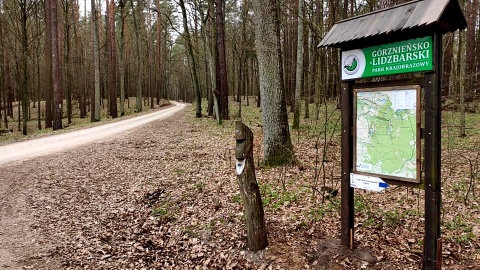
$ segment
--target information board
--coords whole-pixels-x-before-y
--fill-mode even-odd
[[[354,155],[355,173],[360,173],[396,180],[420,183],[420,106],[420,86],[416,85],[405,86],[358,89],[354,89]]]
[[[342,51],[342,80],[346,80],[381,76],[433,70],[433,41],[431,36],[421,38],[413,39],[371,47],[346,51]]]

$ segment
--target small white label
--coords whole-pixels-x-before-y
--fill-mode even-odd
[[[381,179],[381,178],[370,176],[361,175],[352,173],[350,175],[350,187],[364,189],[378,192],[388,188],[388,184]]]
[[[246,159],[241,160],[241,161],[237,159],[236,162],[236,171],[237,175],[239,175],[243,172],[245,165],[245,163]]]

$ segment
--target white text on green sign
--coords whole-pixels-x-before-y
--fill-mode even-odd
[[[433,41],[431,36],[422,38],[414,39],[371,47],[346,51],[342,51],[342,80],[382,76],[415,72],[429,71],[433,70]]]

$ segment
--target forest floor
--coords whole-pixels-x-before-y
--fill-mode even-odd
[[[37,158],[17,164],[0,167],[0,260],[0,269],[420,269],[422,260],[424,199],[423,190],[394,186],[380,193],[355,190],[356,223],[355,228],[355,250],[346,250],[339,244],[340,218],[340,197],[321,192],[323,186],[339,191],[339,176],[340,148],[338,132],[321,132],[323,125],[304,122],[299,132],[291,132],[298,161],[295,165],[273,168],[261,167],[262,133],[260,114],[248,114],[248,108],[243,109],[244,122],[251,127],[255,135],[256,172],[264,203],[269,245],[268,249],[255,253],[246,250],[246,227],[234,167],[234,130],[233,119],[217,126],[212,118],[195,119],[192,106],[164,121],[158,121],[105,140],[92,143],[73,150]],[[467,144],[457,148],[458,140],[448,137],[444,142],[448,151],[444,152],[442,227],[443,269],[480,269],[480,199],[477,194],[480,187],[475,168],[480,147]],[[336,118],[325,125],[333,129],[338,123]],[[318,155],[326,162],[315,165]],[[317,168],[322,178],[314,177]]]

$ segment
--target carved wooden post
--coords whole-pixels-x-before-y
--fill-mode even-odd
[[[242,121],[235,121],[235,130],[236,148],[235,152],[236,162],[236,171],[239,184],[240,192],[243,204],[247,227],[247,245],[250,251],[255,251],[261,250],[268,246],[267,234],[266,231],[264,217],[264,212],[259,187],[256,181],[253,154],[253,133]]]

